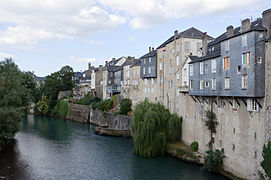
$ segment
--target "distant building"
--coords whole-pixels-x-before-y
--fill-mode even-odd
[[[34,79],[36,82],[38,87],[39,86],[42,84],[44,84],[44,82],[46,78],[47,77],[40,77],[35,75],[34,72],[35,71],[31,72],[28,72]]]

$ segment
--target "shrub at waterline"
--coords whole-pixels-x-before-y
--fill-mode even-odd
[[[223,159],[227,157],[224,154],[224,149],[222,148],[221,150],[215,149],[217,150],[210,150],[206,151],[206,157],[204,158],[204,162],[203,169],[208,171],[211,172],[217,172],[222,169],[223,163]]]
[[[267,146],[265,145],[264,145],[262,154],[263,158],[263,161],[261,163],[262,168],[266,171],[265,172],[269,178],[270,180],[271,178],[271,142],[269,142]]]
[[[190,146],[193,151],[197,151],[198,149],[198,142],[195,141],[191,143]]]
[[[129,114],[127,113],[129,112],[133,109],[130,108],[132,107],[132,103],[131,99],[125,98],[121,100],[120,103],[120,114],[125,115]]]
[[[58,117],[62,118],[66,118],[67,115],[69,110],[69,103],[67,101],[63,100],[58,100],[57,103],[52,112],[52,115]]]
[[[144,157],[149,157],[157,155],[164,155],[166,148],[166,144],[170,141],[172,142],[180,139],[181,129],[172,128],[172,124],[181,124],[182,121],[181,118],[177,118],[176,115],[171,115],[168,109],[165,109],[165,107],[159,103],[154,104],[150,102],[146,100],[141,102],[135,106],[131,123],[132,134],[134,143],[134,153]],[[169,133],[170,129],[172,131],[180,131],[180,133],[174,132]],[[171,117],[172,119],[171,125],[169,125]]]

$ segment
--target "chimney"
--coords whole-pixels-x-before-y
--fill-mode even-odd
[[[174,33],[174,39],[177,39],[178,37],[178,30],[175,30]]]
[[[105,66],[109,65],[108,64],[108,61],[105,61]]]
[[[206,56],[207,54],[207,32],[205,32],[204,34],[203,32],[202,43],[202,56]]]
[[[233,26],[231,25],[226,28],[227,32],[227,34],[226,32],[227,38],[228,38],[233,36]]]
[[[241,31],[242,33],[247,31],[250,30],[250,25],[251,27],[250,20],[249,18],[245,19],[241,22]]]
[[[88,63],[88,68],[90,71],[91,67],[91,63]]]
[[[152,51],[154,51],[154,47],[152,47]]]
[[[269,9],[265,10],[262,14],[262,24],[267,30],[267,39],[271,37],[271,9]]]
[[[99,65],[99,69],[100,71],[103,67],[103,65]]]
[[[149,47],[149,52],[151,52],[151,47]]]

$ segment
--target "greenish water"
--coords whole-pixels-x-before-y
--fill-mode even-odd
[[[21,131],[16,134],[16,140],[0,152],[0,179],[48,179],[57,180],[61,179],[66,180],[72,179],[76,180],[83,179],[122,179],[126,180],[133,179],[190,179],[200,180],[211,179],[226,179],[220,175],[208,173],[202,170],[200,166],[189,164],[175,158],[169,156],[165,156],[146,159],[137,156],[133,154],[133,144],[132,139],[99,136],[94,134],[92,126],[80,123],[45,117],[38,117],[28,116],[22,123]]]

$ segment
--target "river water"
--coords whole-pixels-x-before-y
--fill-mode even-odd
[[[22,121],[21,131],[16,134],[15,141],[3,149],[0,153],[0,179],[45,179],[60,180],[99,179],[122,179],[126,180],[133,179],[178,179],[189,180],[187,179],[199,180],[212,179],[226,179],[220,175],[208,173],[202,170],[201,166],[189,164],[167,155],[153,158],[142,158],[133,154],[133,144],[132,139],[99,136],[94,134],[93,126],[70,121],[67,121],[53,118],[29,116]]]

